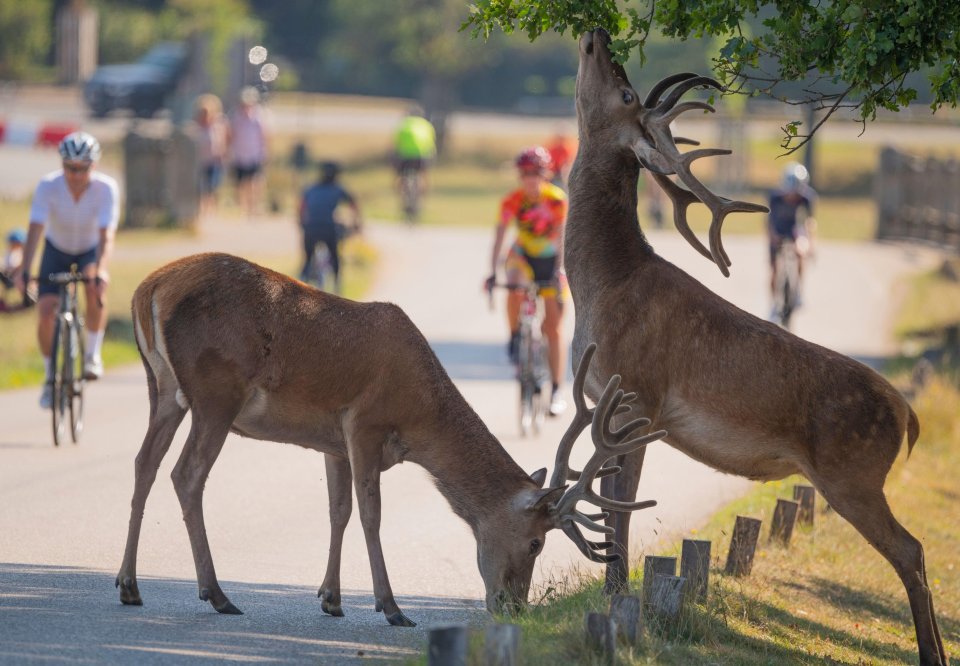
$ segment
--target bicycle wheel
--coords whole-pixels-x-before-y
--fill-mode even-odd
[[[403,204],[403,211],[406,223],[413,225],[416,222],[419,214],[419,177],[416,171],[409,170],[403,175],[401,184]]]
[[[539,425],[537,421],[537,409],[539,385],[537,381],[536,354],[532,330],[527,326],[522,326],[518,351],[518,376],[520,387],[520,430],[522,436],[538,433]]]
[[[71,436],[73,443],[78,443],[83,429],[84,397],[84,366],[85,353],[84,332],[82,323],[75,318],[70,328],[71,336],[72,357],[70,365],[71,371],[71,380],[69,384],[69,408],[70,414]]]
[[[61,315],[55,321],[51,361],[53,372],[52,386],[53,384],[51,410],[54,445],[58,446],[65,437],[67,398],[64,388],[63,374],[64,370],[64,358],[68,358],[69,335],[65,333],[66,323]]]

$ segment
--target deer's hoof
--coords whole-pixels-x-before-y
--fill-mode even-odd
[[[390,625],[405,627],[415,627],[417,624],[405,616],[400,610],[390,615],[387,615],[386,618]]]
[[[217,612],[222,614],[235,615],[243,615],[243,612],[231,603],[231,602],[227,601],[219,607],[215,606],[214,607]]]
[[[344,613],[341,607],[339,598],[332,590],[320,588],[318,595],[321,599],[321,607],[324,612],[332,616],[339,617],[343,617]]]
[[[124,577],[122,581],[118,575],[114,585],[120,589],[120,599],[123,605],[129,605],[142,606],[142,601],[135,581],[129,577]]]

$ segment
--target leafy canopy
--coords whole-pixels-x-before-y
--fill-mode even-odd
[[[507,33],[523,31],[532,41],[547,31],[570,32],[575,36],[598,27],[606,29],[612,37],[611,51],[621,64],[635,51],[643,64],[645,45],[652,29],[674,39],[720,37],[721,49],[714,61],[715,72],[731,93],[764,94],[793,103],[810,103],[829,110],[820,123],[840,107],[856,108],[862,120],[875,119],[878,109],[898,110],[916,98],[917,91],[908,75],[924,70],[931,87],[933,111],[944,105],[956,106],[960,92],[960,0],[676,0],[475,0],[463,26],[486,38],[497,28]],[[784,81],[805,81],[805,100],[780,96],[776,87]]]

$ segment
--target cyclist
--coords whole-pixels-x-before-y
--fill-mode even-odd
[[[108,265],[112,252],[119,215],[119,192],[117,182],[112,178],[94,170],[102,151],[96,139],[86,132],[74,132],[65,137],[58,146],[63,168],[43,177],[36,188],[30,211],[30,223],[21,266],[16,274],[17,288],[24,293],[35,252],[43,234],[45,243],[40,264],[40,276],[69,271],[73,263],[90,281],[85,283],[87,336],[84,376],[88,379],[99,379],[103,373],[101,350],[106,322],[105,298],[109,279]],[[47,379],[40,400],[41,407],[50,408],[52,401],[52,379],[54,370],[51,366],[53,335],[58,306],[58,287],[41,280],[39,287],[38,318],[38,340],[45,363]]]
[[[7,235],[7,245],[2,268],[0,272],[0,283],[3,287],[3,295],[0,299],[0,312],[7,311],[15,308],[6,302],[10,292],[14,287],[14,277],[22,263],[23,249],[26,239],[26,233],[21,229],[13,229]]]
[[[772,192],[769,197],[768,234],[769,239],[770,281],[771,296],[774,296],[776,276],[775,272],[776,256],[782,242],[787,239],[794,240],[797,256],[798,276],[802,282],[804,257],[813,254],[812,242],[815,231],[816,222],[813,216],[813,208],[817,198],[815,191],[809,185],[809,174],[805,167],[797,163],[790,163],[785,167],[780,188]]]
[[[334,279],[334,291],[340,294],[340,266],[339,243],[344,235],[344,226],[336,222],[334,214],[339,204],[344,203],[351,209],[353,214],[352,229],[359,232],[362,224],[360,210],[355,197],[342,187],[338,180],[340,165],[334,162],[323,162],[320,166],[320,177],[318,182],[305,190],[301,199],[299,219],[303,235],[304,263],[300,279],[306,282],[309,278],[312,260],[317,244],[324,243],[328,248]]]
[[[488,288],[492,288],[499,265],[507,227],[514,222],[517,228],[516,239],[507,254],[504,264],[507,282],[511,284],[523,284],[532,279],[539,281],[554,281],[557,286],[541,289],[544,306],[543,333],[548,343],[548,356],[552,380],[552,390],[549,414],[556,416],[565,410],[566,404],[559,391],[564,366],[563,355],[565,347],[560,334],[565,278],[562,268],[562,249],[563,231],[567,209],[567,200],[564,191],[547,181],[551,163],[551,156],[541,145],[522,150],[515,160],[521,186],[506,196],[501,203],[499,220],[496,228],[491,261],[491,274],[487,281]],[[510,336],[508,351],[512,360],[516,362],[519,340],[519,315],[524,295],[519,291],[513,290],[508,293],[507,313]]]
[[[397,191],[401,191],[403,176],[409,171],[414,171],[418,177],[419,188],[421,195],[427,188],[427,168],[436,155],[436,135],[435,128],[424,116],[423,109],[415,105],[410,107],[399,125],[394,138],[394,164],[397,175],[396,184]]]

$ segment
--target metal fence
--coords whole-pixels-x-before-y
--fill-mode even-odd
[[[947,159],[909,155],[888,147],[882,150],[876,180],[876,199],[878,207],[877,237],[883,239],[902,239],[923,241],[960,252],[960,162],[953,158]]]

